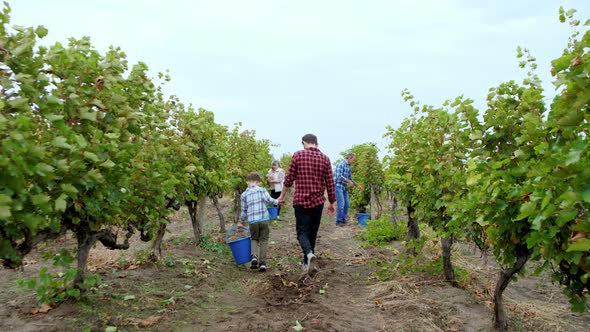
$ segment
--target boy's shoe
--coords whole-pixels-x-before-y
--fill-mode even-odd
[[[259,271],[262,272],[266,272],[267,268],[266,264],[263,262],[262,261],[259,267]]]
[[[254,269],[258,269],[258,261],[256,256],[253,256],[251,261],[251,265],[250,268],[254,270]]]
[[[317,264],[317,260],[316,256],[312,253],[309,253],[307,256],[308,260],[307,267],[308,265],[307,271],[309,276],[314,276],[318,271]]]

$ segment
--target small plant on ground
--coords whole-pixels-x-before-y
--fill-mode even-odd
[[[403,254],[399,256],[399,261],[389,263],[385,262],[372,262],[368,264],[371,266],[375,266],[379,268],[376,272],[373,273],[373,277],[380,281],[386,281],[391,280],[400,275],[421,274],[425,274],[436,277],[443,276],[444,270],[442,257],[436,256],[429,258],[423,255],[417,256]],[[470,271],[456,266],[455,280],[461,287],[465,287],[471,276]]]
[[[218,242],[213,239],[210,233],[204,233],[201,238],[201,242],[200,242],[199,246],[208,251],[211,251],[216,252],[219,254],[225,254],[230,252],[228,247],[224,244]]]
[[[170,267],[174,267],[176,263],[176,262],[173,256],[168,255],[164,258],[164,262],[166,266]]]
[[[374,246],[381,246],[393,241],[403,239],[407,234],[407,226],[402,223],[392,224],[388,217],[382,217],[372,221],[367,225],[365,232],[359,233],[359,238]]]
[[[192,240],[185,236],[183,236],[176,238],[172,239],[172,243],[176,245],[185,244],[190,244]]]
[[[51,306],[65,301],[69,299],[79,300],[83,291],[95,286],[98,281],[98,275],[87,275],[82,284],[74,285],[74,280],[78,272],[76,268],[71,266],[75,258],[65,249],[63,249],[53,257],[45,254],[44,261],[53,260],[53,265],[61,268],[61,271],[52,273],[47,267],[43,267],[39,273],[38,278],[22,279],[18,279],[18,285],[23,288],[36,290],[37,303],[44,304]]]
[[[142,265],[148,258],[148,253],[144,251],[137,254],[135,258],[135,264],[138,265]]]

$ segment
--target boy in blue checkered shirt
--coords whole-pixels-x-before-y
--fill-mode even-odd
[[[270,203],[275,205],[279,204],[278,200],[271,197],[265,188],[260,187],[261,179],[258,173],[250,173],[247,178],[248,188],[241,194],[241,217],[237,227],[244,227],[243,222],[248,221],[251,237],[251,251],[252,255],[250,269],[257,269],[261,272],[265,272],[267,268],[266,261],[267,251],[269,236],[269,224],[270,216],[267,209],[267,204]]]

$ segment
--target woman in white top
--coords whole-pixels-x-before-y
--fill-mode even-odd
[[[274,160],[271,165],[271,170],[270,168],[267,174],[267,178],[271,185],[271,190],[270,197],[277,199],[280,195],[282,191],[285,174],[284,169],[280,168],[280,164],[278,160]],[[280,213],[280,206],[276,205],[277,209],[277,220]]]

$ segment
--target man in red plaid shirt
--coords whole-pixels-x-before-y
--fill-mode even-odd
[[[312,134],[307,134],[301,139],[304,149],[294,153],[283,186],[289,188],[296,182],[293,206],[295,210],[297,238],[304,254],[303,265],[306,272],[313,276],[317,271],[316,258],[314,254],[316,239],[320,224],[325,198],[325,192],[327,191],[329,204],[328,211],[329,215],[333,216],[335,212],[335,201],[336,201],[332,169],[330,159],[318,149],[317,137]],[[283,190],[278,199],[283,204],[287,190]]]

